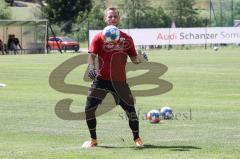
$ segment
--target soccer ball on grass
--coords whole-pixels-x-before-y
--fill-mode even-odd
[[[161,117],[164,119],[172,119],[173,117],[173,112],[172,108],[171,108],[167,106],[166,106],[162,108],[160,112],[161,113]]]
[[[218,51],[219,49],[219,47],[215,46],[213,48],[214,51]]]
[[[150,123],[155,124],[160,122],[161,118],[160,119],[160,114],[159,110],[152,110],[148,112],[147,115],[147,119],[148,119]]]

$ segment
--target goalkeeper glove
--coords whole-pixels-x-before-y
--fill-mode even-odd
[[[146,53],[147,52],[143,52],[142,54],[145,61],[148,61],[148,57]]]
[[[149,61],[148,60],[148,58],[147,53],[142,51],[143,50],[138,49],[137,51],[138,53],[138,57],[141,62]]]
[[[89,65],[88,76],[90,79],[94,80],[97,76],[97,71],[94,65]]]

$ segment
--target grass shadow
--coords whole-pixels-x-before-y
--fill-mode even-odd
[[[144,146],[144,148],[149,149],[170,149],[172,151],[191,151],[189,150],[197,149],[197,150],[201,149],[200,147],[192,146],[186,146],[182,145],[174,146],[164,146],[152,145],[148,144]]]
[[[177,146],[168,146],[152,145],[148,144],[143,146],[145,147],[143,148],[137,148],[134,146],[123,147],[119,146],[107,146],[101,145],[96,147],[111,149],[118,148],[132,148],[137,150],[141,149],[139,150],[144,149],[169,149],[171,151],[184,151],[197,150],[201,149],[200,147],[192,146],[185,146],[181,145]]]

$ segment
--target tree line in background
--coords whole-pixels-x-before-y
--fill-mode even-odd
[[[172,22],[174,21],[178,27],[186,27],[205,26],[205,20],[199,16],[198,9],[194,8],[195,0],[168,0],[166,6],[170,6],[167,8],[163,8],[162,6],[158,6],[152,7],[149,0],[124,0],[118,6],[121,16],[121,22],[119,26],[121,28],[164,28],[171,27]],[[103,29],[105,25],[103,18],[104,11],[107,6],[106,0],[99,1],[81,0],[57,0],[59,1],[51,0],[46,0],[47,6],[42,5],[42,10],[45,15],[49,19],[52,24],[56,24],[60,27],[59,32],[71,33],[74,37],[80,40],[86,40],[88,37],[87,33],[88,29]]]
[[[171,27],[172,22],[175,22],[177,27],[191,27],[214,26],[232,26],[232,19],[228,17],[240,18],[240,0],[227,0],[218,4],[217,0],[210,0],[213,4],[209,6],[209,13],[202,15],[200,10],[196,6],[196,0],[167,0],[163,6],[151,6],[150,0],[121,0],[117,7],[120,9],[121,19],[120,28],[164,28]],[[103,18],[104,11],[107,6],[107,0],[97,1],[99,0],[44,0],[46,1],[38,0],[32,0],[32,2],[36,2],[40,4],[42,13],[40,18],[46,18],[49,20],[57,34],[67,34],[79,40],[87,40],[88,36],[88,29],[103,29],[105,25]],[[0,0],[0,19],[6,19],[11,15],[3,0]],[[234,5],[229,3],[234,1]],[[215,6],[220,6],[220,8],[216,8]]]
[[[6,3],[4,0],[0,0],[0,19],[9,19],[10,15],[11,17],[11,12]]]

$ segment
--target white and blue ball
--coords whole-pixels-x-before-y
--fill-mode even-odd
[[[160,112],[159,110],[150,110],[147,114],[147,119],[148,119],[150,123],[154,124],[159,123],[161,119]]]
[[[218,51],[219,49],[219,47],[215,46],[213,48],[214,51]]]
[[[160,112],[163,119],[172,119],[173,117],[173,112],[172,108],[171,108],[167,106],[164,107],[160,109],[162,110]]]
[[[118,42],[118,41],[120,38],[120,31],[116,26],[110,25],[106,27],[105,27],[102,33],[103,38],[105,42]]]

